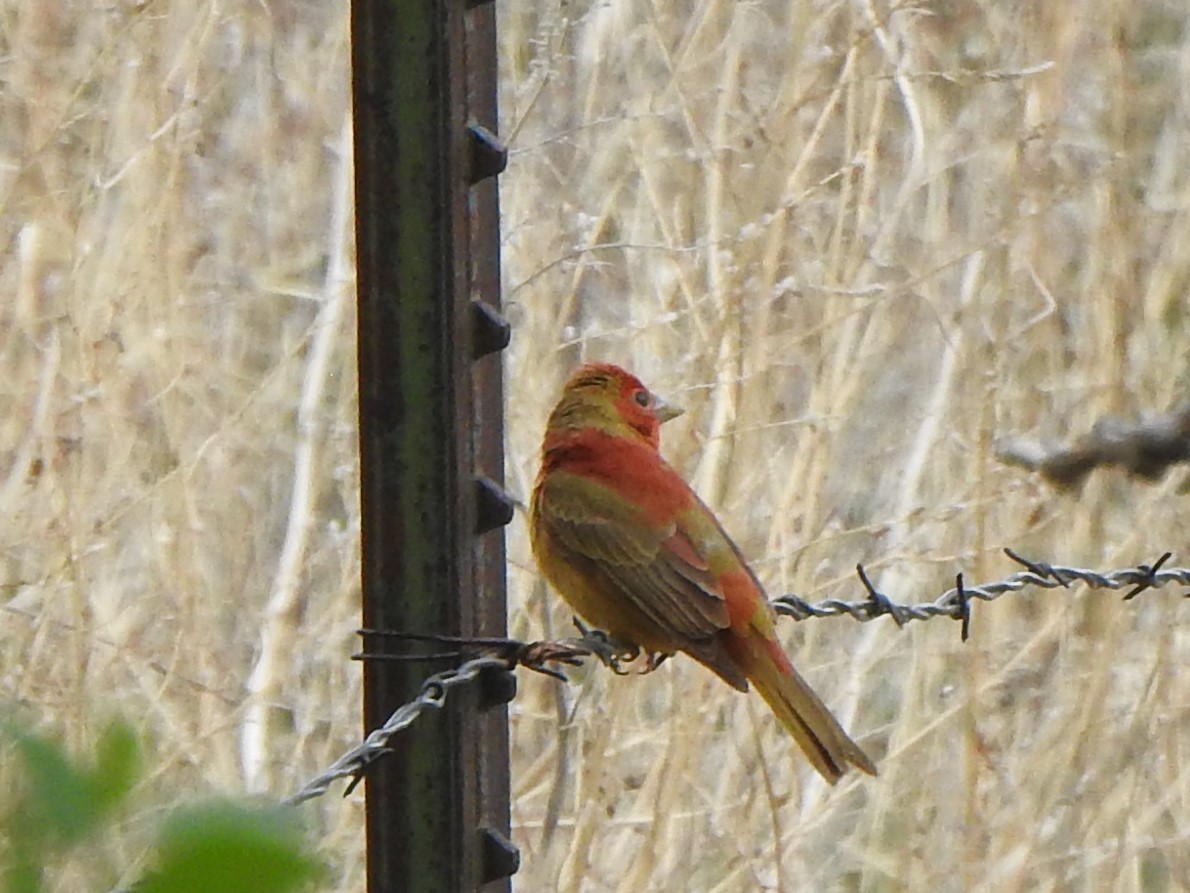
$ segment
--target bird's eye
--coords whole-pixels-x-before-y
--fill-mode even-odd
[[[633,398],[638,405],[647,408],[651,403],[651,395],[646,390],[637,390],[633,396]]]

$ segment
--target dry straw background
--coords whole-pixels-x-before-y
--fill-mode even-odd
[[[1009,574],[1005,544],[1046,560],[1113,569],[1171,551],[1184,565],[1189,508],[1179,473],[1153,486],[1099,471],[1078,494],[1059,494],[994,458],[996,439],[1022,431],[1049,438],[1083,430],[1102,413],[1167,409],[1185,392],[1190,235],[1190,9],[1180,2],[710,0],[500,1],[502,131],[515,151],[502,181],[505,297],[517,328],[507,365],[509,488],[528,495],[542,422],[562,376],[580,357],[624,361],[690,412],[666,428],[666,452],[718,511],[774,594],[858,597],[857,561],[898,600],[930,599],[962,571],[972,583]],[[119,832],[54,871],[57,891],[97,890],[132,877],[161,811],[182,798],[250,790],[283,795],[357,739],[360,686],[353,651],[358,588],[350,173],[344,139],[348,94],[346,4],[291,0],[80,4],[63,0],[4,0],[0,5],[0,512],[0,675],[5,700],[83,750],[107,716],[129,716],[145,739],[150,776]],[[682,659],[643,679],[583,671],[569,688],[527,677],[512,710],[515,838],[524,852],[518,891],[1177,891],[1190,879],[1190,659],[1186,604],[1171,590],[1132,601],[1078,589],[1017,595],[976,610],[973,641],[960,646],[956,625],[825,620],[782,626],[800,666],[879,762],[882,774],[824,789],[761,708]],[[522,517],[510,529],[510,629],[520,637],[567,634],[569,620],[532,570]],[[342,890],[362,890],[360,796],[307,805],[311,836]]]

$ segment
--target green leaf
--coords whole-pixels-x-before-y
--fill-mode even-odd
[[[105,729],[98,742],[95,769],[74,763],[61,745],[46,736],[13,722],[5,724],[26,769],[26,792],[25,807],[31,823],[27,840],[48,838],[67,844],[76,843],[98,826],[106,815],[125,797],[135,782],[139,761],[139,751],[132,731],[126,724],[115,722]]]
[[[38,859],[30,847],[18,845],[12,850],[4,876],[4,887],[5,893],[38,893],[42,890],[41,877],[41,867]]]
[[[290,815],[275,809],[255,809],[225,803],[181,810],[167,822],[159,849],[159,867],[136,888],[139,893],[204,893],[216,890],[225,893],[279,893],[295,890],[322,874],[321,864],[304,853],[306,846],[299,828]]]
[[[31,833],[39,837],[50,837],[69,843],[77,841],[93,827],[99,814],[93,801],[89,776],[72,765],[64,749],[49,738],[27,729],[10,725],[9,730],[26,770],[26,807]]]
[[[136,782],[140,765],[140,750],[132,728],[124,722],[117,721],[111,723],[101,734],[96,750],[96,766],[89,779],[98,808],[105,811],[117,805],[129,793]]]

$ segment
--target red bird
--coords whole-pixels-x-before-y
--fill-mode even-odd
[[[616,638],[658,655],[684,651],[741,692],[752,683],[822,776],[833,785],[851,764],[874,776],[877,769],[793,667],[776,638],[775,615],[760,583],[711,511],[659,454],[659,427],[682,412],[648,391],[636,377],[616,365],[595,363],[582,366],[569,379],[548,421],[531,509],[531,536],[534,555],[547,580],[581,616]]]

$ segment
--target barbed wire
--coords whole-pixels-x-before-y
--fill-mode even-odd
[[[368,766],[390,751],[389,742],[396,734],[410,725],[427,709],[439,710],[445,705],[447,696],[451,690],[468,684],[488,670],[510,671],[517,664],[507,658],[492,656],[480,656],[467,661],[457,668],[435,674],[424,681],[416,697],[398,708],[383,725],[369,734],[364,741],[344,754],[324,771],[309,781],[299,791],[282,801],[288,805],[295,805],[326,793],[333,782],[345,778],[352,779],[345,796],[358,784]]]
[[[1130,600],[1146,589],[1163,587],[1171,583],[1190,586],[1190,568],[1162,568],[1173,553],[1164,553],[1152,566],[1144,564],[1108,572],[1032,561],[1007,548],[1003,552],[1027,569],[1000,581],[974,586],[964,586],[961,573],[957,577],[956,586],[944,592],[933,601],[914,605],[897,604],[874,588],[861,565],[857,565],[857,572],[869,595],[862,602],[831,599],[812,604],[793,594],[782,596],[773,601],[777,613],[799,620],[847,614],[857,621],[866,622],[888,614],[899,627],[912,620],[927,620],[941,615],[970,623],[970,600],[993,601],[1008,592],[1015,592],[1031,585],[1049,589],[1069,587],[1071,583],[1081,583],[1093,589],[1117,590],[1133,587],[1124,600]]]
[[[522,643],[515,640],[478,640],[484,647],[496,651],[470,658],[458,667],[434,674],[423,682],[416,697],[399,707],[382,726],[370,733],[361,743],[345,753],[320,774],[311,779],[295,793],[282,802],[287,805],[296,805],[326,793],[333,782],[342,779],[352,779],[343,795],[351,793],[370,765],[390,751],[389,742],[395,735],[409,726],[426,710],[439,710],[445,705],[448,694],[455,689],[469,684],[488,672],[510,672],[520,665],[565,681],[565,675],[550,664],[578,665],[584,657],[607,652],[597,639],[588,642],[579,639],[551,642]],[[421,636],[405,636],[397,634],[401,638],[441,641],[447,637]]]
[[[623,664],[639,656],[639,650],[577,623],[582,636],[563,640],[525,643],[510,639],[471,639],[381,631],[363,632],[413,641],[442,643],[461,646],[455,654],[480,651],[457,667],[427,677],[414,698],[397,709],[384,724],[282,802],[293,806],[325,794],[336,780],[351,779],[343,796],[354,790],[372,764],[390,751],[390,740],[413,723],[426,711],[442,709],[451,691],[466,686],[488,672],[510,672],[521,666],[566,682],[567,678],[557,665],[576,666],[592,655],[617,673],[629,672]],[[1190,588],[1190,568],[1163,568],[1171,553],[1165,553],[1154,563],[1104,572],[1032,561],[1006,548],[1004,553],[1027,569],[1000,581],[967,587],[959,573],[955,586],[928,603],[896,604],[873,586],[861,564],[856,571],[868,594],[863,601],[829,599],[813,604],[791,593],[772,601],[777,613],[798,620],[847,615],[862,623],[889,615],[899,627],[910,621],[946,617],[961,621],[963,641],[968,639],[972,599],[992,601],[1009,592],[1017,592],[1028,586],[1065,589],[1078,582],[1092,589],[1118,590],[1132,587],[1123,599],[1128,602],[1143,591],[1175,584]],[[656,668],[667,655],[649,655],[644,673]],[[394,659],[393,655],[364,654],[360,659]]]

